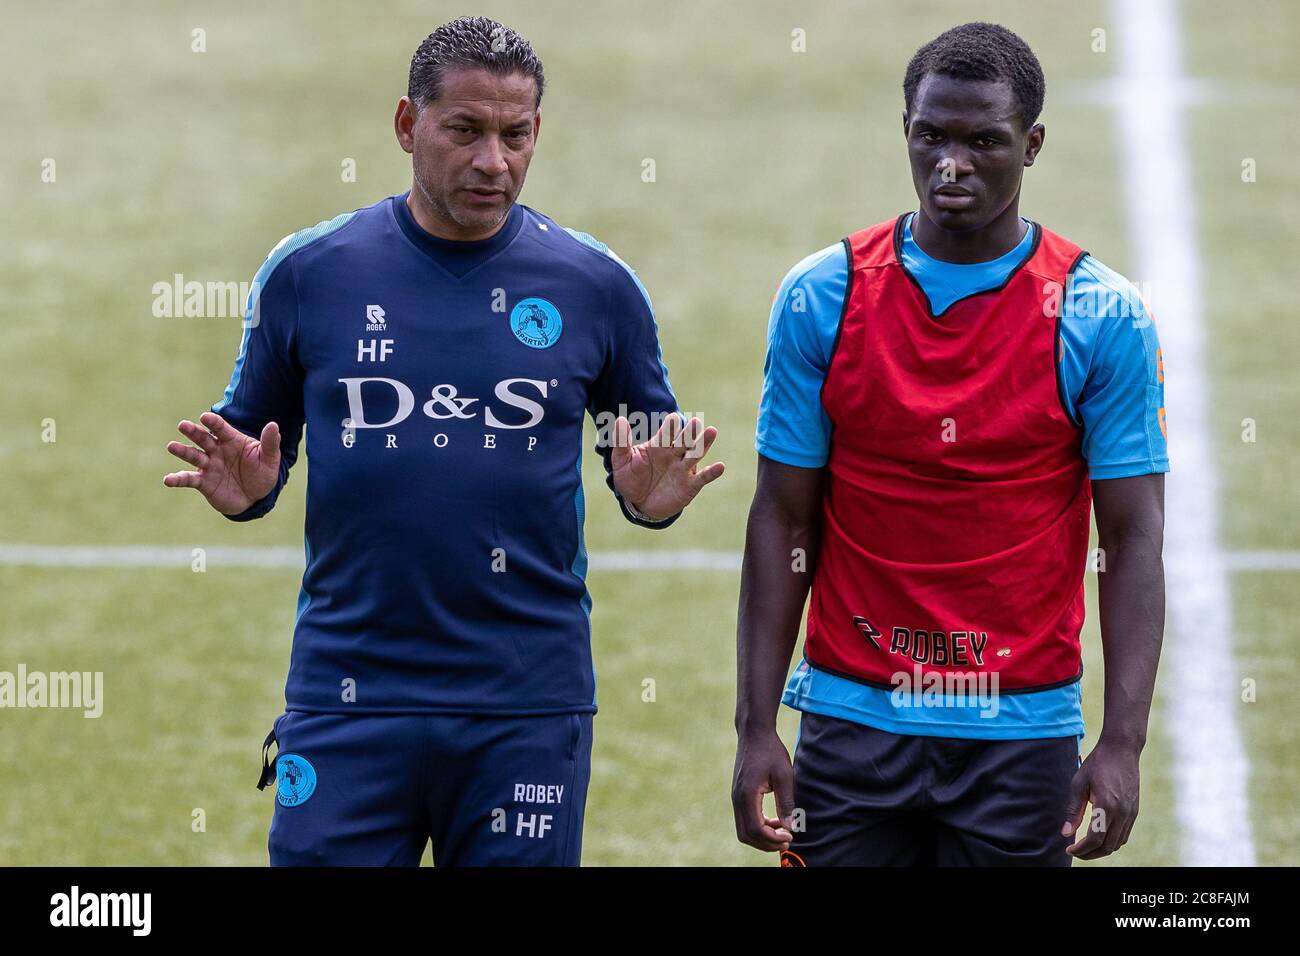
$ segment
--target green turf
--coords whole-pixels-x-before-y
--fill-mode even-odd
[[[1294,480],[1300,444],[1300,330],[1295,326],[1289,258],[1300,242],[1296,192],[1289,169],[1300,145],[1300,131],[1294,122],[1277,122],[1300,94],[1300,66],[1279,38],[1300,34],[1300,7],[1279,0],[1255,5],[1241,15],[1225,16],[1222,7],[1199,0],[1186,13],[1186,72],[1198,82],[1196,106],[1190,111],[1188,129],[1197,193],[1198,234],[1204,268],[1202,287],[1207,329],[1207,360],[1211,383],[1213,437],[1221,469],[1221,538],[1226,548],[1300,550],[1300,485]],[[1257,699],[1239,704],[1237,713],[1251,767],[1248,791],[1258,863],[1295,866],[1300,860],[1300,828],[1291,809],[1300,774],[1294,728],[1300,719],[1300,707],[1290,690],[1297,676],[1295,648],[1300,607],[1296,572],[1242,572],[1232,576],[1237,682],[1254,682]],[[1242,161],[1255,160],[1256,181],[1242,182]],[[1251,422],[1255,440],[1246,440]]]
[[[151,287],[178,272],[193,280],[247,281],[280,236],[406,188],[410,162],[392,140],[391,117],[415,42],[463,7],[410,2],[377,16],[363,4],[133,5],[129,17],[112,5],[56,3],[27,7],[0,36],[5,216],[0,221],[0,352],[6,359],[0,422],[0,543],[301,546],[303,464],[270,518],[238,527],[213,514],[195,494],[162,488],[175,422],[203,411],[224,389],[241,330],[234,319],[154,318]],[[550,81],[539,148],[522,200],[605,241],[638,269],[656,304],[666,358],[681,404],[722,429],[715,451],[729,472],[671,532],[652,534],[622,522],[588,453],[589,548],[740,549],[754,471],[753,433],[768,307],[781,276],[797,259],[913,204],[901,137],[901,72],[912,49],[975,11],[967,4],[685,3],[511,3],[490,8],[538,46]],[[104,670],[107,711],[98,721],[55,710],[2,712],[0,863],[262,864],[271,799],[253,788],[258,747],[280,705],[298,582],[293,571],[0,568],[0,668]],[[1280,1],[1228,18],[1216,4],[1193,2],[1185,10],[1188,73],[1208,83],[1189,123],[1194,158],[1226,547],[1300,549],[1294,467],[1300,436],[1300,346],[1287,305],[1289,256],[1298,239],[1289,161],[1300,144],[1294,124],[1284,122],[1300,71],[1282,38],[1297,35],[1297,12]],[[733,840],[730,801],[736,575],[723,572],[593,572],[595,647],[601,694],[584,860],[590,864],[770,864]],[[1022,209],[1124,272],[1131,268],[1112,112],[1098,91],[1117,65],[1089,48],[1093,28],[1113,28],[1106,3],[983,4],[978,13],[1020,31],[1048,70],[1047,146],[1026,180]],[[1259,702],[1243,706],[1242,723],[1254,769],[1250,792],[1260,862],[1296,862],[1300,836],[1288,810],[1297,775],[1293,736],[1295,573],[1234,576],[1240,671],[1259,680]],[[1168,732],[1157,712],[1143,768],[1142,818],[1117,865],[1177,862]],[[1101,663],[1091,582],[1085,684],[1090,746],[1100,725]],[[1240,160],[1257,157],[1259,182],[1240,183]],[[207,29],[208,53],[189,52],[193,28]],[[1258,442],[1239,441],[1243,417],[1257,419]],[[44,157],[57,160],[57,183],[39,182]],[[343,159],[357,161],[358,182],[340,182]],[[807,53],[790,52],[793,29],[806,30]],[[641,182],[643,159],[655,159],[657,181]],[[40,440],[45,418],[57,422],[57,442]],[[656,681],[656,702],[640,700],[644,679]],[[206,811],[206,833],[192,832],[194,809]]]

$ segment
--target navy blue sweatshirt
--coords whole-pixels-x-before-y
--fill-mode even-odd
[[[269,420],[278,422],[284,439],[279,481],[269,495],[232,520],[256,519],[270,511],[290,474],[305,427],[309,468],[306,496],[306,559],[286,692],[287,709],[315,712],[541,714],[595,711],[580,467],[584,415],[609,428],[618,414],[656,415],[677,412],[648,295],[630,268],[599,242],[517,204],[496,236],[470,243],[437,239],[417,225],[402,194],[295,233],[276,246],[255,276],[234,373],[215,411],[253,438]],[[656,528],[673,523],[641,521],[614,492],[628,520]],[[608,443],[598,438],[610,488]]]

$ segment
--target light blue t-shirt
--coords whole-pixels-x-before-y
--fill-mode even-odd
[[[1064,295],[1060,326],[1062,349],[1060,373],[1065,408],[1082,431],[1082,452],[1094,481],[1168,472],[1167,442],[1160,422],[1164,407],[1163,380],[1156,329],[1135,286],[1091,256],[1083,256]],[[823,467],[829,457],[831,426],[820,399],[840,324],[848,280],[848,260],[843,242],[804,258],[785,276],[772,307],[755,445],[761,455],[788,465],[811,468]],[[794,672],[783,699],[788,706],[869,724],[892,732],[995,739],[1078,735],[1083,733],[1079,683],[1037,692],[1001,696],[997,717],[981,717],[978,708],[895,708],[889,692],[818,670],[803,661]],[[906,270],[916,279],[936,316],[967,296],[997,288],[1031,254],[1032,226],[1017,246],[995,260],[971,264],[950,264],[927,255],[912,238],[910,216],[903,230],[901,257]]]

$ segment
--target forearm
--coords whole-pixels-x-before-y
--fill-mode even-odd
[[[743,561],[737,635],[738,670],[736,727],[739,734],[754,730],[774,730],[782,692],[796,640],[817,554],[818,528],[814,521],[796,522],[779,513],[760,508],[756,502],[749,515]]]
[[[1135,532],[1101,544],[1106,561],[1104,573],[1099,574],[1099,603],[1105,673],[1104,720],[1100,739],[1140,749],[1145,745],[1152,698],[1163,637],[1165,602],[1161,534],[1157,531]]]

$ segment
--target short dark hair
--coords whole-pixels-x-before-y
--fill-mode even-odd
[[[543,66],[528,41],[515,31],[494,20],[483,17],[462,17],[442,25],[421,42],[411,60],[407,94],[418,108],[422,108],[441,94],[444,69],[456,67],[482,69],[500,75],[518,72],[533,78],[536,85],[536,105],[540,104],[545,84]]]
[[[1038,60],[1030,48],[1017,34],[1002,26],[985,22],[971,22],[950,29],[923,46],[914,54],[906,69],[903,87],[906,108],[910,112],[921,81],[929,74],[939,74],[965,80],[1003,81],[1010,84],[1026,129],[1036,121],[1041,111],[1045,94],[1045,80]]]

